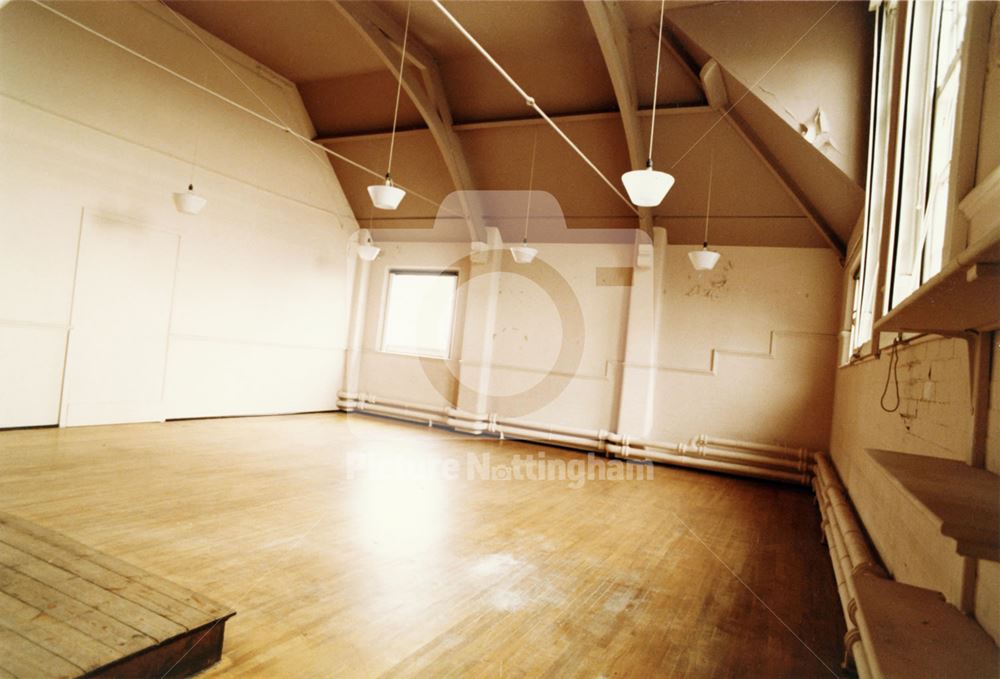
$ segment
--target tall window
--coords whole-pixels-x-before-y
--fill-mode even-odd
[[[927,0],[902,3],[885,0],[877,2],[873,69],[871,118],[862,237],[858,271],[852,278],[845,297],[851,301],[850,355],[864,348],[872,339],[875,318],[886,314],[942,269],[951,217],[952,165],[962,74],[963,45],[967,30],[968,0]]]
[[[902,93],[899,123],[902,134],[898,156],[899,170],[897,205],[892,254],[887,279],[888,290],[886,310],[892,308],[941,270],[948,222],[949,191],[961,68],[961,49],[965,31],[967,2],[960,0],[937,0],[911,3],[907,23],[904,88]]]
[[[383,324],[381,350],[385,352],[444,358],[450,357],[454,319],[455,301],[458,277],[457,272],[406,271],[391,271],[389,275],[388,288]]]
[[[876,16],[871,114],[863,237],[860,264],[853,286],[850,354],[871,340],[874,315],[878,264],[882,237],[882,227],[886,214],[886,193],[890,164],[889,151],[897,22],[897,9],[884,3],[879,6]]]

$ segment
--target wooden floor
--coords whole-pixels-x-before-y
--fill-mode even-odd
[[[515,457],[544,451],[548,460],[580,460],[581,454],[517,442],[485,440],[357,415],[328,414],[118,426],[0,432],[0,509],[47,527],[210,597],[240,612],[228,625],[223,660],[202,677],[825,677],[839,673],[841,616],[827,551],[819,542],[819,519],[810,494],[802,489],[657,465],[653,480],[591,481],[574,490],[563,480],[466,480],[467,453],[489,454],[493,469],[516,465]],[[416,461],[439,466],[411,481],[357,467],[360,461],[396,466]],[[460,467],[459,480],[446,479],[442,464],[452,459]]]

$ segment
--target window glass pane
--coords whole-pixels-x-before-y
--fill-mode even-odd
[[[888,281],[892,291],[890,308],[900,303],[922,284],[942,269],[946,231],[948,227],[948,200],[961,68],[960,57],[966,22],[966,2],[945,0],[932,3],[915,3],[910,46],[911,52],[906,89],[902,94],[906,102],[904,152],[900,159],[901,174],[891,276]]]
[[[938,81],[936,85],[940,86],[948,75],[950,66],[959,54],[964,35],[967,9],[967,0],[945,0],[942,4],[939,45],[938,52],[941,59],[941,66],[938,73]]]
[[[450,353],[453,325],[457,277],[456,273],[391,272],[384,321],[381,351],[437,357],[448,357]]]
[[[884,4],[878,11],[873,77],[873,100],[872,104],[868,172],[866,187],[865,221],[862,236],[862,250],[859,274],[855,282],[852,309],[853,325],[851,331],[850,348],[851,352],[860,347],[871,338],[874,313],[878,263],[882,237],[882,226],[885,215],[886,205],[884,199],[889,164],[888,149],[888,139],[890,124],[892,75],[897,21],[895,12],[887,12]]]

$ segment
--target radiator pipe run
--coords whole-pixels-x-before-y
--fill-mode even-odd
[[[808,483],[808,475],[787,471],[783,471],[739,463],[673,453],[645,448],[628,448],[614,444],[608,444],[607,448],[610,453],[628,458],[645,459],[674,465],[708,470],[719,471],[765,479],[802,484]]]
[[[709,445],[757,451],[787,456],[796,459],[810,459],[815,453],[804,448],[793,448],[782,446],[756,443],[701,435],[697,438],[698,442]]]
[[[702,435],[684,444],[629,437],[613,432],[547,424],[525,420],[502,418],[494,414],[474,413],[449,406],[432,406],[367,394],[342,391],[338,395],[338,406],[346,410],[354,410],[432,424],[441,424],[459,431],[532,441],[609,454],[626,459],[635,458],[682,466],[806,485],[810,482],[812,455],[809,451],[706,436]]]
[[[845,651],[845,667],[850,656],[858,674],[863,679],[873,676],[871,670],[857,620],[859,613],[854,579],[857,574],[867,572],[879,577],[887,577],[868,545],[842,484],[827,456],[822,453],[816,453],[813,486],[822,517],[822,527],[832,562],[847,629],[844,639]]]

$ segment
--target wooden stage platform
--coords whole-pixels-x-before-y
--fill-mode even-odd
[[[0,513],[0,678],[36,679],[84,677],[187,677],[220,660],[226,621],[236,612],[191,591],[97,551],[64,536],[8,514]]]

